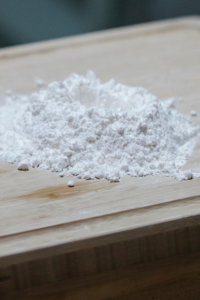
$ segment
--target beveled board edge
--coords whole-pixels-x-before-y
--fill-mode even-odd
[[[122,27],[90,33],[83,34],[75,36],[64,38],[60,38],[46,41],[42,42],[38,42],[16,46],[4,48],[0,49],[0,60],[12,59],[14,58],[21,57],[38,53],[46,53],[58,50],[62,48],[73,48],[91,44],[102,43],[113,40],[113,41],[121,39],[129,39],[144,35],[154,34],[157,32],[167,31],[169,30],[181,28],[191,28],[199,30],[200,28],[200,16],[192,16],[190,17],[182,17],[174,19],[169,19],[162,21],[156,21],[149,23],[140,24]]]
[[[83,221],[79,221],[26,232],[0,238],[0,268],[14,264],[53,256],[89,248],[128,240],[179,229],[180,228],[186,228],[196,226],[200,224],[200,196],[188,197],[190,198],[179,199],[171,202],[153,205],[152,206],[115,213],[101,217],[96,217]],[[182,215],[186,216],[183,219]]]

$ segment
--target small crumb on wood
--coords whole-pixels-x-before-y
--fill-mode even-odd
[[[183,100],[180,96],[180,98],[178,98],[178,102],[181,103],[183,102]]]
[[[27,171],[29,170],[28,164],[22,161],[23,162],[19,162],[18,165],[18,170]]]
[[[191,116],[197,116],[197,111],[193,110],[190,111]]]
[[[35,83],[38,88],[41,87],[45,86],[44,85],[44,82],[41,78],[37,77],[35,77]]]
[[[68,187],[74,187],[74,181],[68,181]]]
[[[90,172],[85,172],[84,175],[84,179],[88,180],[92,179],[92,176]]]
[[[82,175],[81,177],[80,173],[77,177],[78,179],[82,179]]]
[[[191,170],[188,170],[184,172],[185,178],[187,180],[189,180],[193,179],[193,174]]]
[[[6,90],[6,95],[10,96],[10,94],[11,96],[13,92],[11,91],[13,90]]]

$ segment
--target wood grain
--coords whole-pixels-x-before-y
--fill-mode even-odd
[[[4,280],[4,287],[7,288],[6,293],[0,294],[2,298],[29,299],[79,299],[84,300],[95,299],[100,300],[126,297],[130,300],[130,295],[148,294],[143,291],[156,292],[157,289],[162,291],[165,286],[195,278],[199,283],[200,257],[200,253],[192,253],[171,257],[169,256],[151,261],[142,261],[128,265],[113,265],[110,270],[99,271],[97,266],[94,268],[95,261],[91,259],[93,251],[82,253],[80,251],[69,256],[67,261],[66,257],[54,257],[54,259],[49,259],[23,264],[17,266],[13,266],[7,276],[2,277]],[[76,267],[71,265],[75,264],[75,259],[80,261],[76,263]],[[120,252],[119,258],[123,252]],[[127,260],[124,255],[123,259]],[[55,270],[57,265],[57,271]]]
[[[200,242],[200,190],[199,179],[181,182],[161,176],[138,178],[125,177],[120,183],[111,183],[97,180],[89,181],[75,179],[75,186],[72,190],[67,187],[68,177],[61,178],[55,173],[31,169],[27,172],[19,172],[15,165],[0,162],[0,296],[5,297],[30,297],[66,289],[73,286],[75,290],[59,295],[60,299],[108,299],[134,293],[139,298],[139,292],[144,289],[156,289],[156,285],[175,284],[173,269],[179,282],[190,281],[189,277],[195,277],[196,283],[198,277]],[[63,80],[72,72],[83,74],[89,69],[93,69],[103,81],[114,77],[118,82],[134,86],[143,86],[163,99],[173,96],[183,98],[183,102],[178,103],[177,110],[188,115],[193,108],[199,113],[193,120],[195,124],[200,124],[200,87],[199,83],[200,73],[200,18],[184,18],[175,20],[114,30],[71,38],[0,50],[0,71],[1,95],[8,88],[20,93],[30,93],[36,90],[33,77],[38,76],[44,79],[46,84],[54,80]],[[200,172],[200,141],[183,169],[190,169],[196,172]],[[169,274],[162,278],[160,271],[162,268]],[[148,298],[148,294],[144,291],[143,296]],[[165,290],[163,286],[157,295]],[[149,283],[145,274],[149,275]],[[100,283],[105,278],[106,282]]]

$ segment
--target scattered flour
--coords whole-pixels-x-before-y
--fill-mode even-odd
[[[18,163],[18,170],[28,171],[29,169],[28,164],[25,162],[22,161]]]
[[[195,110],[191,110],[190,112],[191,116],[197,116],[197,112]]]
[[[35,77],[35,83],[38,88],[43,87],[44,86],[44,82],[41,78],[37,77]]]
[[[74,187],[74,181],[68,181],[68,187]]]
[[[163,102],[143,88],[126,86],[119,83],[115,84],[113,79],[103,85],[91,70],[86,77],[72,74],[62,82],[52,82],[47,89],[34,93],[29,97],[16,95],[10,92],[0,110],[0,159],[13,163],[24,161],[31,166],[43,170],[50,170],[59,172],[61,176],[65,175],[82,177],[86,179],[105,178],[112,182],[117,180],[126,175],[141,176],[161,174],[165,176],[172,176],[178,180],[189,179],[200,176],[200,174],[180,170],[191,154],[198,138],[199,127],[193,125],[189,117],[181,114],[174,110],[174,98]]]

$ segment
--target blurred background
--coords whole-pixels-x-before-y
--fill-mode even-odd
[[[190,15],[200,15],[200,0],[0,0],[0,47],[4,47],[45,40],[101,30],[123,26],[139,23]]]

